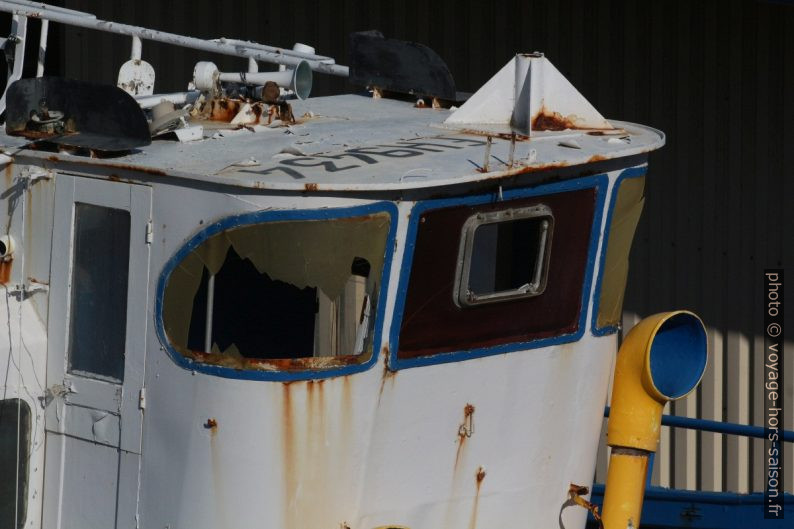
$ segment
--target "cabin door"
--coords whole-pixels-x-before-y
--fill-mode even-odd
[[[48,327],[48,348],[46,414],[46,452],[43,527],[57,529],[137,528],[136,517],[140,459],[149,262],[149,221],[151,213],[151,188],[144,186],[59,174],[56,181]]]

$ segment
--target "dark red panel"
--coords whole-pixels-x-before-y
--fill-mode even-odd
[[[420,219],[400,334],[398,358],[405,359],[445,352],[460,351],[573,333],[578,327],[585,270],[597,191],[593,188],[582,190],[476,206],[462,206],[426,211]],[[537,205],[544,204],[552,210],[555,221],[549,264],[547,287],[540,296],[471,307],[461,308],[454,303],[454,284],[462,227],[465,221],[474,213]]]

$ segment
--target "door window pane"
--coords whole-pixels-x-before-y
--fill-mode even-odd
[[[31,420],[31,409],[27,403],[18,399],[0,400],[0,528],[21,528],[25,526],[28,489],[29,451]]]
[[[130,214],[126,211],[88,204],[76,203],[75,208],[75,224],[74,257],[72,273],[69,346],[70,371],[119,381],[123,380],[124,366],[130,233]]]

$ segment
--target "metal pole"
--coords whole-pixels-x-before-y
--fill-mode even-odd
[[[42,20],[40,36],[40,40],[38,54],[38,60],[36,77],[42,77],[44,73],[45,61],[47,45],[49,21],[47,20]]]
[[[253,50],[265,51],[279,53],[290,56],[302,58],[308,60],[312,60],[334,64],[335,60],[331,57],[318,55],[310,52],[284,48],[280,48],[272,46],[244,40],[227,38],[212,39],[211,41],[225,44],[229,44]]]
[[[198,90],[192,91],[174,93],[156,94],[145,96],[134,96],[141,108],[147,109],[155,106],[164,100],[172,102],[176,105],[195,102],[201,94]]]
[[[28,17],[12,14],[11,29],[9,40],[13,38],[15,43],[13,65],[9,64],[6,87],[11,85],[12,83],[21,78],[23,72],[24,60],[24,54],[26,42],[27,25]],[[4,90],[0,102],[0,114],[4,112],[6,108],[6,90]]]
[[[142,56],[142,42],[139,36],[132,36],[131,60],[140,60]]]
[[[209,275],[207,287],[206,321],[204,347],[204,352],[208,353],[211,352],[212,340],[213,314],[215,279],[215,275]]]
[[[255,49],[244,46],[211,41],[119,23],[112,22],[50,9],[49,6],[43,5],[37,9],[32,9],[14,1],[0,1],[0,10],[9,12],[25,17],[46,19],[60,23],[118,34],[133,36],[148,40],[215,53],[255,59],[259,61],[295,66],[307,59],[312,70],[339,76],[349,76],[349,67],[323,62],[316,56],[311,59],[302,58],[287,50],[270,51]]]

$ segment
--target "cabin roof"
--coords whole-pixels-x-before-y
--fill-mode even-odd
[[[486,168],[487,135],[475,131],[451,129],[443,123],[455,110],[414,107],[412,102],[350,94],[291,101],[298,124],[288,126],[260,126],[232,130],[212,127],[213,123],[205,123],[204,139],[184,143],[156,138],[151,144],[121,157],[99,159],[32,150],[25,154],[57,161],[69,161],[249,188],[298,191],[379,191],[436,187],[501,178],[522,173],[583,164],[644,153],[664,144],[664,134],[650,127],[609,120],[619,132],[612,135],[597,131],[570,130],[542,132],[530,139],[519,137],[515,144],[513,166],[509,166],[511,141],[508,134],[492,135],[491,157]],[[8,155],[25,145],[27,139],[1,134],[0,143]]]

